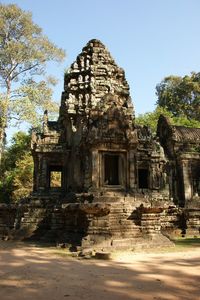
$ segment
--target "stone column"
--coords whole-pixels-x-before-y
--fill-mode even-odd
[[[130,150],[129,153],[129,168],[130,172],[129,175],[130,173],[129,178],[129,185],[130,189],[135,189],[135,185],[136,177],[135,179],[136,175],[135,162],[134,163],[135,157],[134,150]]]
[[[87,153],[84,158],[84,189],[87,190],[88,190],[88,189],[91,185],[91,155],[88,153]]]
[[[92,150],[92,187],[94,188],[98,188],[99,186],[99,174],[100,170],[99,161],[99,157],[98,150]]]
[[[160,189],[160,181],[161,175],[158,168],[158,162],[152,162],[150,172],[150,188],[154,190],[156,190]]]
[[[190,180],[191,178],[189,162],[188,160],[182,160],[181,163],[182,172],[183,178],[184,194],[185,202],[186,202],[192,198],[192,193],[191,180]]]
[[[81,187],[82,183],[82,178],[81,178],[83,174],[81,173],[82,171],[80,165],[80,154],[78,150],[76,148],[74,155],[73,154],[73,158],[72,162],[74,166],[73,171],[73,189],[76,190]]]
[[[33,157],[34,165],[33,180],[33,190],[34,192],[38,190],[39,181],[38,178],[39,168],[39,164],[38,157],[34,156]]]
[[[49,180],[48,176],[49,177],[47,173],[47,163],[45,158],[41,158],[40,156],[39,160],[40,158],[40,175],[39,182],[38,186],[40,191],[43,191],[48,188],[49,184]]]

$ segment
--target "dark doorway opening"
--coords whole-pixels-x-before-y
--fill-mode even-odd
[[[198,163],[194,163],[192,167],[192,173],[193,189],[193,195],[198,196],[200,196],[200,165]]]
[[[105,184],[108,185],[119,185],[119,155],[114,155],[106,154],[104,158],[104,162],[105,178]]]
[[[138,169],[138,184],[140,189],[148,189],[148,169]]]

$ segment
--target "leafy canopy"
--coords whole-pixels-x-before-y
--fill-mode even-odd
[[[44,72],[45,63],[50,60],[61,61],[64,57],[64,51],[58,48],[42,33],[42,29],[37,25],[33,23],[31,13],[22,11],[18,6],[13,4],[7,5],[0,4],[0,75],[2,84],[6,84],[10,80],[19,81],[23,76],[23,74],[28,72],[31,75],[40,74]]]
[[[164,78],[156,87],[156,94],[158,98],[157,103],[157,107],[153,112],[149,112],[139,115],[136,119],[136,124],[141,125],[145,125],[150,127],[154,133],[156,132],[157,124],[160,114],[162,114],[166,116],[170,119],[172,124],[177,125],[189,127],[196,127],[200,128],[200,72],[198,73],[192,72],[190,76],[188,75],[181,77],[172,75]]]
[[[2,161],[0,172],[0,202],[5,202],[9,203],[10,202],[17,201],[29,195],[32,190],[33,174],[33,161],[30,149],[30,142],[31,138],[30,135],[23,132],[17,132],[13,137],[11,141],[11,145],[7,148],[5,150]]]
[[[193,119],[189,119],[184,115],[177,116],[175,117],[172,113],[165,108],[163,107],[157,106],[155,110],[152,112],[148,112],[143,114],[139,114],[135,121],[137,125],[144,126],[149,126],[154,134],[156,133],[158,120],[161,114],[167,116],[171,122],[171,124],[181,126],[191,127],[195,127],[200,128],[200,121]]]
[[[161,83],[156,86],[156,93],[158,97],[157,104],[158,105],[165,108],[170,112],[171,112],[174,117],[184,117],[190,120],[195,120],[200,121],[200,72],[198,73],[192,72],[190,76],[188,75],[183,77],[175,76],[169,76],[164,78]]]
[[[32,21],[32,16],[30,12],[26,12],[21,9],[15,4],[5,5],[0,3],[0,82],[2,89],[0,96],[0,120],[3,128],[7,126],[9,121],[12,119],[19,121],[26,121],[35,126],[41,112],[47,109],[54,112],[57,107],[51,99],[52,93],[50,84],[55,83],[51,80],[41,79],[41,75],[44,76],[47,62],[52,61],[62,61],[65,55],[64,51],[56,46],[55,44],[49,41],[48,37],[44,35],[41,28]]]

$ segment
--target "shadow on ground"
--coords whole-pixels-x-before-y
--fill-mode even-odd
[[[81,299],[110,300],[117,300],[121,299],[126,300],[133,299],[138,300],[149,299],[160,300],[199,299],[200,289],[199,285],[200,275],[200,269],[199,262],[200,256],[199,251],[192,251],[176,253],[138,254],[133,254],[127,258],[118,257],[115,261],[85,260],[80,260],[66,256],[62,257],[54,254],[49,248],[37,247],[23,243],[19,244],[11,242],[0,242],[0,300],[28,300],[32,299],[43,300],[58,300],[67,298],[71,300]]]

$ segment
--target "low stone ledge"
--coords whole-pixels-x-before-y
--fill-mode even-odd
[[[109,260],[111,257],[111,253],[109,252],[105,252],[101,251],[103,252],[96,252],[94,258],[98,259]]]
[[[109,214],[110,212],[110,206],[109,204],[97,203],[91,203],[93,204],[87,203],[70,203],[66,204],[62,204],[62,209],[64,209],[67,211],[81,211],[87,214],[91,214],[97,216],[104,216]]]

